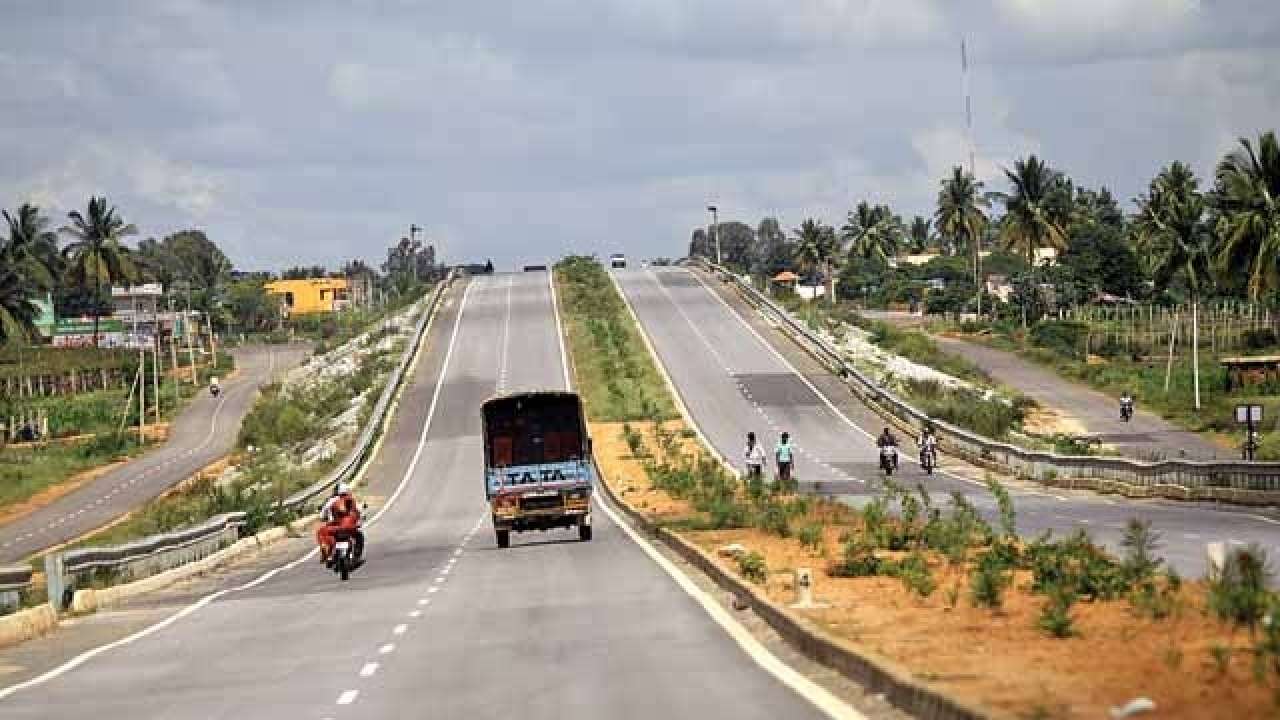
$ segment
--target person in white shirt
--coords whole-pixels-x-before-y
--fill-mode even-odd
[[[760,479],[763,475],[763,468],[766,461],[766,456],[762,447],[757,441],[754,432],[748,432],[746,438],[746,445],[744,456],[748,479]]]

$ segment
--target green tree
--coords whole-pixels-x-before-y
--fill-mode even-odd
[[[932,245],[934,239],[932,221],[920,215],[915,215],[910,225],[908,233],[912,252],[918,254],[925,253]]]
[[[1176,162],[1159,174],[1150,184],[1148,194],[1137,199],[1139,209],[1134,221],[1135,236],[1142,252],[1153,259],[1153,282],[1158,289],[1165,290],[1176,279],[1181,279],[1188,289],[1192,307],[1192,345],[1194,385],[1194,405],[1197,410],[1201,408],[1198,354],[1198,303],[1204,292],[1212,288],[1211,255],[1214,243],[1210,223],[1206,220],[1207,205],[1204,197],[1197,189],[1197,181],[1186,166]]]
[[[1006,211],[1000,226],[1000,241],[1006,247],[1023,255],[1034,269],[1037,253],[1040,249],[1051,248],[1061,251],[1067,247],[1067,209],[1062,202],[1062,175],[1032,154],[1029,158],[1016,161],[1013,170],[1004,170],[1012,191],[993,193],[1004,204]],[[1023,326],[1027,325],[1027,313],[1024,305]]]
[[[894,215],[887,205],[872,206],[863,200],[848,215],[847,223],[841,228],[841,239],[848,244],[851,255],[870,260],[878,260],[885,264],[896,255],[903,233],[901,219]]]
[[[793,267],[793,249],[780,225],[779,221],[773,217],[765,217],[760,222],[756,231],[757,253],[757,266],[754,271],[770,276]]]
[[[1280,148],[1274,131],[1261,134],[1256,148],[1248,138],[1240,138],[1240,148],[1225,157],[1217,166],[1215,187],[1212,199],[1216,213],[1216,228],[1221,244],[1217,259],[1225,276],[1248,276],[1247,291],[1250,298],[1255,300],[1268,291],[1280,289]]]
[[[988,220],[985,210],[989,207],[989,201],[982,192],[983,184],[959,166],[954,166],[950,176],[942,180],[934,217],[936,229],[950,248],[955,252],[967,247],[972,257],[974,281],[978,294],[978,313],[981,314],[981,295],[983,288],[981,273],[981,240],[986,232]]]
[[[52,288],[54,281],[52,263],[56,263],[56,238],[47,228],[49,222],[34,205],[23,204],[15,216],[4,210],[3,216],[8,225],[8,237],[0,243],[0,343],[29,342],[39,337],[36,321],[41,311],[34,299]]]
[[[796,255],[803,268],[811,272],[820,268],[828,285],[827,292],[830,303],[834,301],[834,279],[831,266],[831,261],[840,248],[834,229],[812,218],[808,218],[802,222],[801,226],[793,230],[796,240]]]
[[[137,276],[137,271],[128,248],[122,244],[122,239],[137,232],[135,225],[125,223],[116,213],[116,208],[107,206],[106,197],[90,197],[85,215],[75,210],[68,214],[71,224],[59,229],[73,239],[62,251],[68,263],[67,269],[68,277],[83,289],[92,289],[98,296],[115,282],[133,282]],[[100,312],[95,312],[93,338],[95,347],[98,341]]]

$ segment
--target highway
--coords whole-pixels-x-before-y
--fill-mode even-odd
[[[674,267],[618,270],[614,274],[695,421],[718,451],[740,467],[746,431],[754,431],[770,452],[780,432],[789,430],[798,449],[796,475],[806,490],[838,496],[856,504],[879,491],[878,454],[872,437],[887,423],[863,406],[826,371],[740,300],[732,289],[699,272]],[[1205,504],[1167,501],[1131,501],[1089,493],[1038,487],[1029,483],[1009,482],[1021,533],[1030,537],[1049,529],[1059,534],[1084,529],[1109,547],[1117,551],[1125,522],[1131,517],[1150,520],[1163,537],[1162,555],[1184,575],[1198,577],[1205,571],[1205,543],[1260,544],[1273,557],[1280,557],[1280,519],[1268,514]],[[927,476],[912,461],[916,450],[908,441],[903,453],[902,471],[895,478],[910,488],[922,483],[943,504],[951,491],[960,491],[989,516],[994,516],[994,502],[983,486],[981,471],[944,457],[942,472]]]
[[[368,563],[343,584],[310,553],[253,581],[205,598],[163,627],[144,631],[72,667],[55,668],[25,686],[0,691],[0,714],[7,719],[82,717],[86,711],[106,720],[153,718],[462,718],[475,719],[724,718],[732,720],[821,717],[811,704],[765,671],[603,511],[594,512],[595,539],[583,544],[569,531],[514,536],[511,550],[496,549],[483,495],[479,406],[501,389],[565,387],[566,377],[546,272],[478,277],[455,285],[436,320],[381,451],[369,471],[367,496],[381,508],[368,530]]]
[[[257,389],[300,361],[308,351],[307,345],[274,345],[231,349],[239,373],[224,383],[223,392],[215,399],[206,391],[198,393],[171,424],[169,438],[158,447],[86,483],[42,508],[0,526],[0,563],[17,561],[52,547],[71,541],[107,524],[156,496],[227,454],[234,446],[241,420],[251,408]]]

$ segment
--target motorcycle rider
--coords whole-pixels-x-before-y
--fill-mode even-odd
[[[215,376],[210,377],[210,384],[209,388],[212,396],[216,397],[220,394],[221,389],[218,378]]]
[[[898,442],[896,438],[891,432],[889,428],[885,427],[882,433],[877,439],[877,446],[883,450],[885,448],[893,448],[893,457],[894,469],[897,469],[898,456],[897,452]]]
[[[364,545],[364,536],[360,529],[361,515],[359,506],[351,492],[350,484],[339,482],[335,487],[333,495],[327,500],[321,511],[322,524],[316,530],[316,540],[320,547],[322,563],[327,565],[332,555],[336,541],[336,533],[340,530],[349,532],[354,542],[354,558],[361,559]]]
[[[1133,412],[1134,400],[1131,394],[1128,390],[1124,390],[1120,399],[1121,411],[1122,418],[1127,420],[1131,417]]]
[[[926,425],[923,429],[918,444],[920,450],[922,465],[926,455],[932,453],[933,464],[936,464],[936,450],[938,441],[931,425]]]

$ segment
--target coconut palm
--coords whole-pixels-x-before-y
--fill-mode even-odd
[[[1153,280],[1157,288],[1164,290],[1177,278],[1181,278],[1189,291],[1192,308],[1192,338],[1194,401],[1196,410],[1201,408],[1199,380],[1198,345],[1198,301],[1212,281],[1210,259],[1213,246],[1212,228],[1206,219],[1207,203],[1198,189],[1195,177],[1186,166],[1176,162],[1163,171],[1151,182],[1148,195],[1137,198],[1139,211],[1134,221],[1135,237],[1144,254],[1152,259]]]
[[[1215,190],[1213,196],[1217,217],[1216,228],[1222,244],[1218,256],[1223,272],[1248,276],[1247,290],[1251,298],[1256,300],[1262,293],[1280,288],[1280,146],[1273,131],[1260,136],[1256,149],[1249,139],[1240,138],[1241,147],[1224,158],[1217,167]]]
[[[1005,205],[1006,213],[1001,223],[999,237],[1006,249],[1022,254],[1034,270],[1037,252],[1044,248],[1052,248],[1059,251],[1065,250],[1067,242],[1066,226],[1068,219],[1068,205],[1062,202],[1063,183],[1059,174],[1033,154],[1026,159],[1016,161],[1013,170],[1005,169],[1005,174],[1011,185],[1011,193],[998,192],[992,194]],[[1022,309],[1023,327],[1027,325],[1027,310],[1025,302]]]
[[[24,204],[14,216],[4,210],[3,216],[8,226],[8,238],[0,242],[0,341],[5,342],[34,340],[38,334],[36,322],[41,310],[34,300],[53,286],[53,264],[56,253],[56,239],[47,229],[48,222],[33,205]]]
[[[91,197],[85,215],[75,210],[68,214],[71,224],[59,229],[73,240],[62,251],[68,263],[68,276],[84,289],[92,288],[96,296],[101,296],[102,288],[117,282],[133,282],[137,276],[137,271],[128,248],[121,244],[122,239],[137,232],[135,225],[125,223],[116,213],[116,209],[108,206],[105,197]],[[99,333],[99,314],[94,312],[93,342],[96,347]]]
[[[958,252],[960,248],[967,248],[972,255],[975,284],[978,288],[978,313],[981,314],[982,283],[980,278],[981,240],[986,231],[988,220],[985,209],[989,207],[989,201],[982,191],[984,185],[959,166],[954,166],[950,176],[942,180],[934,218],[936,229],[949,246]]]
[[[933,228],[931,220],[919,215],[913,217],[908,232],[912,251],[917,254],[926,252],[929,248],[933,240]]]
[[[841,228],[840,239],[848,244],[851,255],[865,259],[875,259],[886,262],[896,255],[903,232],[900,218],[894,215],[887,205],[872,206],[863,200],[848,215],[847,223]]]
[[[821,268],[827,281],[829,302],[834,302],[834,285],[831,261],[840,248],[833,229],[812,218],[803,221],[800,227],[793,229],[797,242],[796,256],[803,268],[809,271]]]

